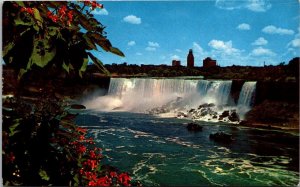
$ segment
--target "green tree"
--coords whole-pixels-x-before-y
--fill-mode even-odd
[[[85,108],[84,106],[76,105],[70,105],[57,98],[50,89],[46,89],[35,98],[28,99],[17,97],[3,99],[3,115],[2,132],[3,142],[2,149],[3,171],[3,181],[5,185],[15,185],[38,186],[44,185],[83,186],[117,186],[121,185],[128,186],[131,178],[125,173],[120,174],[115,171],[105,169],[100,162],[102,158],[101,150],[93,146],[94,142],[92,138],[88,136],[86,130],[76,126],[72,120],[76,116],[66,112],[65,107]],[[81,77],[86,70],[89,58],[102,72],[109,73],[103,66],[102,62],[91,53],[92,50],[102,50],[122,56],[125,56],[119,49],[115,48],[105,36],[104,26],[92,16],[91,10],[104,6],[94,1],[73,2],[69,1],[22,1],[10,2],[3,3],[3,59],[5,64],[18,72],[18,78],[22,80],[25,75],[33,75],[37,72],[43,72],[45,77],[65,71]],[[38,77],[34,81],[39,82]]]
[[[19,78],[28,71],[35,68],[51,68],[55,67],[56,70],[63,69],[67,72],[73,71],[81,77],[83,72],[85,72],[89,59],[102,71],[108,74],[109,72],[103,67],[102,62],[91,53],[92,50],[98,51],[101,49],[121,56],[125,56],[120,50],[112,46],[112,45],[105,35],[104,26],[97,20],[93,17],[92,10],[96,8],[103,8],[103,5],[93,2],[86,1],[82,2],[60,1],[56,2],[52,1],[45,1],[41,2],[37,1],[17,1],[15,2],[5,2],[3,6],[3,58],[6,65],[15,68],[19,73]]]

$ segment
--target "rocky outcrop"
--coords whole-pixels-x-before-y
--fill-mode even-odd
[[[233,141],[232,135],[230,134],[229,134],[222,132],[216,132],[218,133],[210,134],[209,138],[217,142],[223,142],[227,143]]]
[[[195,132],[202,131],[203,127],[196,123],[188,123],[187,127],[188,131],[194,131]]]
[[[299,105],[297,104],[285,102],[275,101],[266,100],[263,102],[253,107],[246,115],[246,121],[241,124],[252,124],[254,125],[259,124],[264,124],[265,126],[274,127],[290,128],[299,129]]]

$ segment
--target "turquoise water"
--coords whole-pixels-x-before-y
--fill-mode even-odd
[[[159,118],[144,114],[91,112],[86,111],[85,113],[78,116],[76,120],[77,124],[88,128],[90,135],[95,138],[97,145],[103,148],[103,153],[106,157],[103,162],[117,167],[123,171],[127,171],[132,175],[135,180],[140,180],[145,186],[172,185],[190,186],[211,185],[215,185],[270,186],[278,185],[283,186],[294,186],[298,184],[299,178],[299,135],[295,135],[277,131],[261,130],[233,126],[228,124],[201,122],[204,131],[195,133],[187,131],[184,125],[188,120],[165,118]],[[231,143],[218,143],[209,139],[209,134],[219,131],[224,131],[233,135],[234,141]]]

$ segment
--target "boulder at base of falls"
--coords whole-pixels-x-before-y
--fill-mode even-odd
[[[156,107],[158,108],[154,108],[148,111],[150,113],[148,114],[155,115],[165,113],[170,112],[170,110],[166,108],[162,107]]]
[[[219,120],[223,120],[225,118],[229,116],[229,111],[227,110],[225,111],[219,116]]]
[[[188,117],[187,114],[186,114],[182,112],[178,112],[177,117],[180,118],[184,118]]]
[[[239,116],[236,111],[233,111],[228,117],[229,120],[233,122],[239,122],[240,121]]]
[[[194,132],[202,131],[203,127],[198,124],[194,123],[188,123],[187,127],[188,131],[196,131]]]
[[[209,103],[205,103],[201,105],[199,105],[198,109],[204,108],[208,108],[213,107],[216,105],[212,103],[207,104]]]
[[[71,107],[71,109],[85,109],[87,108],[83,105],[77,104],[72,104]]]
[[[210,134],[209,138],[217,142],[223,142],[227,143],[232,141],[233,139],[231,134],[229,134],[222,132],[216,132],[218,133]]]

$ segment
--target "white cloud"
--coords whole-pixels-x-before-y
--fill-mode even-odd
[[[299,51],[300,45],[300,24],[298,27],[298,32],[295,36],[293,40],[288,43],[287,47],[291,47],[298,48],[297,51]]]
[[[264,12],[270,9],[271,7],[270,1],[268,0],[216,0],[215,5],[216,6],[221,9],[230,10],[243,9],[247,9],[251,11],[258,12]]]
[[[156,47],[154,48],[160,47],[158,43],[157,42],[153,42],[149,41],[148,44],[149,47]]]
[[[138,17],[134,15],[129,15],[125,17],[124,16],[123,21],[133,24],[141,24],[142,23],[141,18]]]
[[[296,47],[300,48],[300,38],[296,38],[292,40],[288,45],[289,46],[293,46],[291,47],[298,48]]]
[[[269,9],[271,8],[271,4],[267,1],[265,0],[249,0],[247,5],[245,6],[250,10],[256,12],[264,12]]]
[[[176,52],[181,52],[183,51],[179,49],[175,49]]]
[[[150,51],[156,51],[156,48],[154,47],[149,47],[149,46],[145,48],[145,50]]]
[[[250,30],[251,28],[249,24],[243,23],[241,25],[240,23],[237,27],[238,30]]]
[[[137,52],[136,55],[138,56],[142,56],[143,54],[139,52]]]
[[[262,30],[262,32],[270,34],[274,34],[285,35],[293,35],[294,33],[294,31],[289,29],[286,29],[278,27],[278,28],[272,25],[271,25],[264,27]]]
[[[136,45],[136,42],[134,41],[129,41],[128,44],[128,46],[132,46]]]
[[[173,55],[169,58],[172,60],[180,60],[180,57],[177,55]]]
[[[225,53],[229,55],[236,53],[238,53],[241,51],[237,49],[232,47],[232,42],[231,40],[226,42],[219,40],[212,40],[207,44],[214,49],[219,50],[217,51]]]
[[[261,37],[260,37],[251,44],[253,45],[264,45],[268,44],[268,42],[265,38]]]
[[[109,14],[107,10],[105,8],[101,9],[97,8],[99,9],[94,9],[91,13],[95,15],[108,15]]]
[[[250,55],[257,56],[274,56],[277,54],[272,51],[272,50],[261,47],[259,47],[254,49],[253,49],[251,53],[250,54]]]
[[[145,49],[145,50],[150,51],[156,51],[157,48],[161,46],[156,42],[152,42],[150,41],[149,40],[148,45]]]

